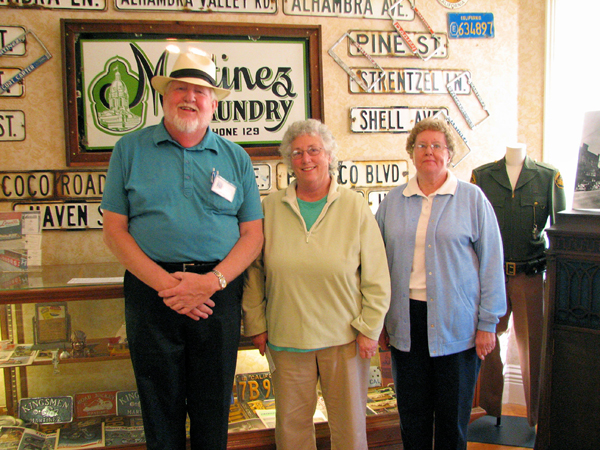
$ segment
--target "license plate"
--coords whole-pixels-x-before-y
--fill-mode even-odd
[[[255,163],[253,165],[255,176],[256,181],[259,191],[267,191],[271,189],[271,168],[269,164]]]
[[[493,13],[448,13],[448,21],[449,37],[454,39],[475,38],[494,38],[494,22]]]
[[[256,373],[246,373],[236,375],[236,388],[238,402],[245,402],[268,399],[274,398],[270,372],[258,372]]]

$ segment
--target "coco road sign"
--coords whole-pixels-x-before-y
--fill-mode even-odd
[[[103,193],[106,171],[100,170],[58,171],[0,172],[0,201],[38,200],[81,199],[100,199]]]

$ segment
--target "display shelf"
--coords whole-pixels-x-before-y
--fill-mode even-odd
[[[115,263],[99,263],[95,264],[81,264],[41,266],[40,271],[20,272],[4,272],[0,284],[0,304],[11,304],[81,300],[94,300],[104,298],[121,298],[123,294],[122,282],[100,283],[101,280],[117,278],[122,278],[125,270],[122,265]],[[75,279],[88,281],[75,284],[68,283]]]

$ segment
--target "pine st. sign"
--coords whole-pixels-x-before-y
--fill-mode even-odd
[[[415,55],[399,33],[394,30],[349,30],[348,35],[358,43],[371,57],[407,57],[414,58]],[[426,59],[430,58],[437,59],[441,59],[448,58],[448,37],[446,33],[436,33],[407,31],[407,33],[415,44],[420,57]],[[348,52],[350,56],[361,56],[360,50],[349,43],[348,46]]]

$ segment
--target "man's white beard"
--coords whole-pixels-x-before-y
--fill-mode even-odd
[[[199,118],[191,119],[184,119],[175,114],[172,122],[175,128],[179,131],[183,133],[190,134],[196,132],[200,124]]]

